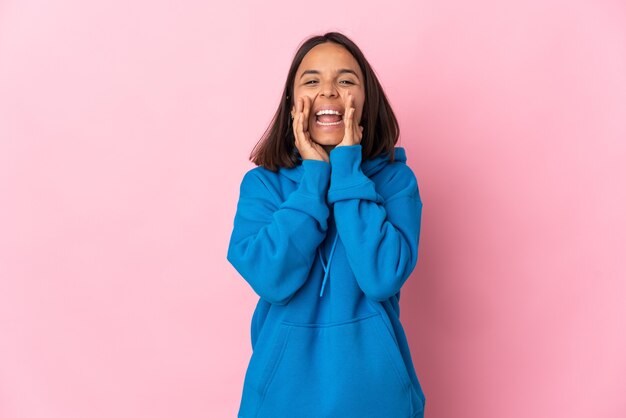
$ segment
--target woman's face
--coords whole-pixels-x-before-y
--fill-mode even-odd
[[[296,111],[296,104],[299,97],[309,96],[311,105],[308,122],[308,129],[312,140],[321,145],[327,145],[331,148],[341,142],[344,136],[345,128],[343,121],[347,93],[351,92],[353,98],[354,116],[354,123],[358,125],[361,119],[365,97],[364,81],[362,73],[356,59],[342,46],[331,42],[327,42],[315,46],[306,54],[296,72],[293,89],[294,93],[292,109],[292,116]],[[319,109],[329,107],[337,109],[341,114],[341,118],[325,116],[331,124],[334,119],[342,119],[339,124],[325,126],[319,123],[316,114]]]

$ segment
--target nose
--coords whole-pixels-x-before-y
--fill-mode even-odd
[[[326,97],[334,97],[338,94],[332,82],[326,82],[321,86],[320,91],[320,95],[322,95]]]

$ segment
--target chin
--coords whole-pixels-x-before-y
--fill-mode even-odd
[[[321,145],[329,145],[331,146],[339,144],[342,140],[344,138],[334,138],[326,136],[325,136],[318,139],[318,138],[311,137],[313,141]]]

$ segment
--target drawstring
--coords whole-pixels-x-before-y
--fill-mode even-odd
[[[339,234],[337,233],[336,233],[332,248],[329,257],[328,263],[327,265],[325,264],[320,250],[318,246],[318,254],[322,263],[323,268],[325,272],[323,281],[320,293],[320,297],[324,296],[323,295],[325,284],[326,284],[330,269],[330,267],[336,244],[338,239]]]

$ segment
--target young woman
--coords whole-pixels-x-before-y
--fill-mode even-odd
[[[246,373],[238,418],[423,418],[425,397],[414,369],[405,333],[399,319],[400,290],[417,263],[422,206],[416,177],[406,162],[406,151],[396,145],[399,134],[398,123],[377,78],[359,48],[343,34],[332,32],[306,40],[295,54],[276,116],[250,158],[257,165],[243,176],[227,258],[260,297],[252,318],[251,334],[253,353]]]

